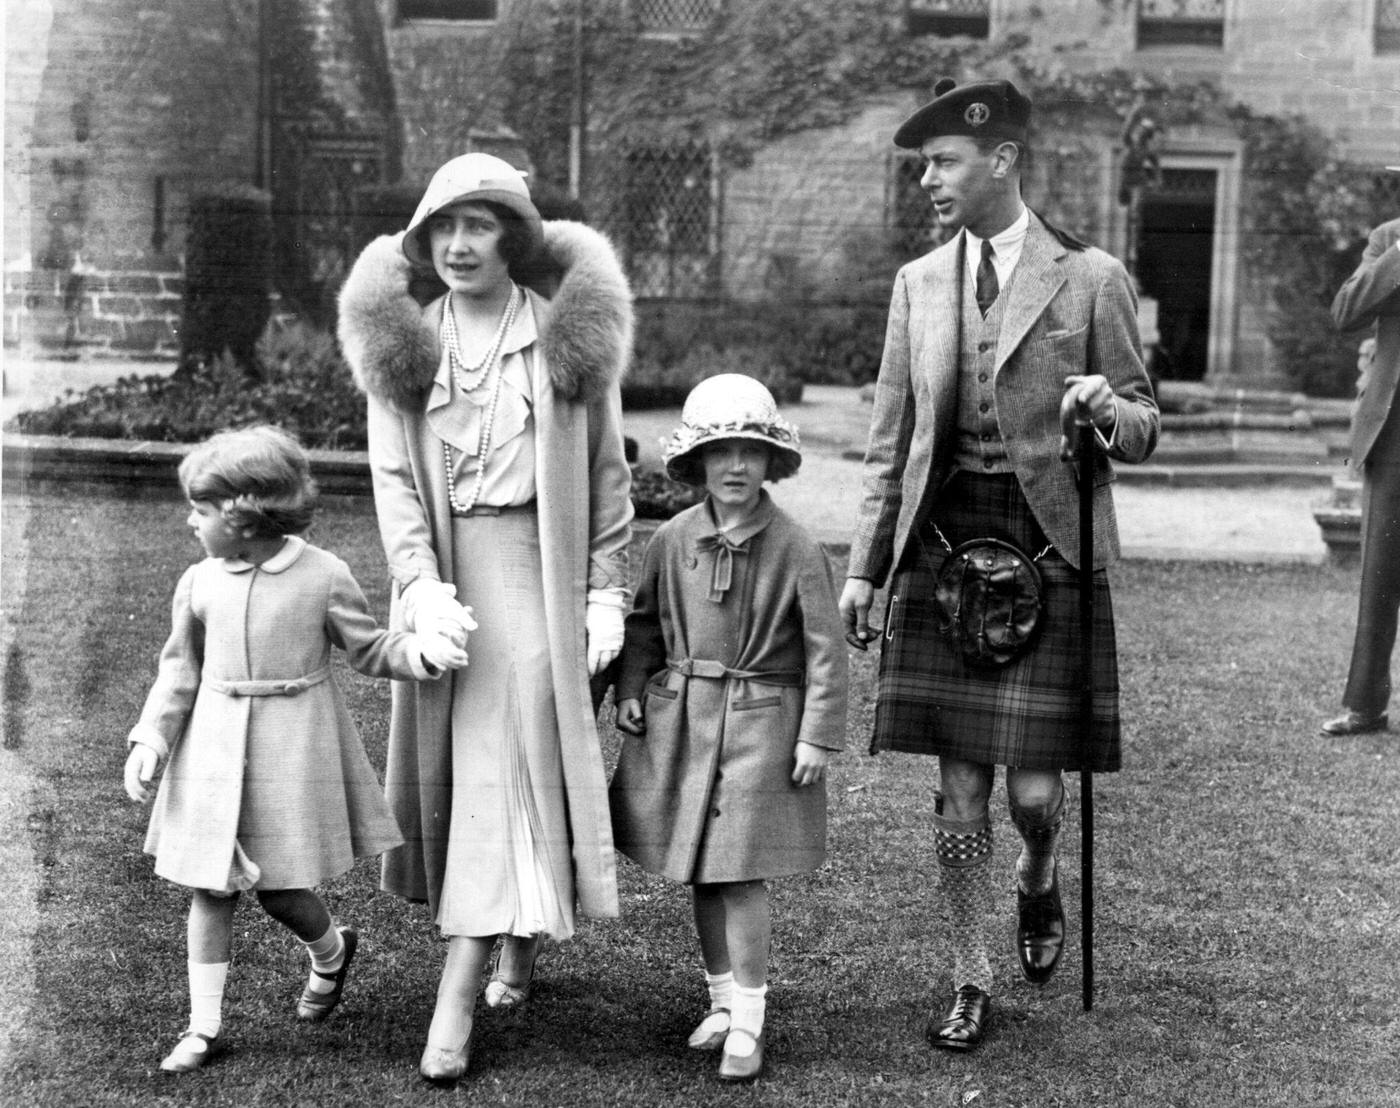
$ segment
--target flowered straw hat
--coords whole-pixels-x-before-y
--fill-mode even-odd
[[[767,475],[768,480],[777,481],[793,475],[801,464],[800,443],[797,428],[779,415],[773,396],[762,383],[744,374],[727,373],[705,379],[691,390],[683,407],[681,424],[662,445],[667,472],[676,480],[693,485],[704,485],[704,474],[699,451],[705,444],[730,439],[748,439],[766,443],[771,449],[771,460]]]
[[[534,248],[538,249],[543,241],[542,219],[531,198],[522,173],[503,159],[485,153],[475,152],[453,158],[438,169],[431,180],[403,237],[403,252],[414,265],[431,269],[432,261],[422,233],[429,218],[437,212],[455,203],[466,201],[491,201],[502,205],[514,212],[526,224]]]

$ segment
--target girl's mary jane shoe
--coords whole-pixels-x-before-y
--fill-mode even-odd
[[[324,974],[313,968],[312,972],[318,977],[332,982],[332,988],[326,992],[317,992],[307,987],[298,1000],[296,1012],[299,1019],[314,1022],[324,1020],[339,1004],[342,998],[349,969],[357,949],[358,939],[357,933],[352,928],[341,926],[339,930],[344,944],[343,960],[339,969],[332,974]]]
[[[763,1069],[765,1036],[762,1032],[755,1039],[748,1031],[732,1029],[726,1038],[718,1072],[720,1079],[729,1082],[749,1082],[759,1077]],[[752,1049],[745,1053],[743,1049],[751,1044]]]
[[[459,1049],[452,1049],[426,1045],[420,1061],[420,1075],[426,1080],[435,1084],[449,1085],[454,1084],[465,1075],[469,1064],[470,1035]]]
[[[730,1027],[730,1013],[728,1009],[718,1008],[710,1011],[690,1035],[687,1042],[688,1047],[695,1050],[708,1051],[719,1049],[724,1043]]]
[[[188,1073],[200,1069],[222,1052],[224,1044],[221,1036],[210,1036],[187,1029],[182,1035],[175,1047],[160,1063],[160,1070],[169,1073]]]

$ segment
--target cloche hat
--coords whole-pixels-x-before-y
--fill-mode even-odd
[[[726,373],[704,379],[691,390],[683,407],[681,424],[662,445],[667,472],[673,479],[692,485],[704,485],[704,476],[699,453],[706,444],[729,439],[748,439],[765,443],[770,447],[771,459],[767,475],[768,480],[777,481],[793,475],[801,464],[800,442],[797,428],[778,414],[777,406],[771,393],[762,383],[744,374]]]
[[[541,217],[530,197],[522,172],[504,160],[489,154],[474,152],[453,158],[440,167],[433,176],[402,239],[402,251],[413,265],[430,268],[432,264],[422,232],[428,219],[446,207],[463,201],[490,201],[504,206],[517,214],[529,231],[533,250],[538,250],[544,242]]]

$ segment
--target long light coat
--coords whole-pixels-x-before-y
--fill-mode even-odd
[[[1117,420],[1112,446],[1095,475],[1093,567],[1104,568],[1119,556],[1119,540],[1109,482],[1113,479],[1110,459],[1142,462],[1156,446],[1160,417],[1143,364],[1136,320],[1136,298],[1122,264],[1100,249],[1071,250],[1033,214],[1010,288],[993,372],[996,413],[1007,454],[1025,496],[1047,537],[1071,566],[1079,567],[1078,500],[1072,469],[1061,461],[1059,412],[1068,374],[1103,374],[1114,391]],[[951,469],[957,441],[962,235],[899,270],[891,301],[883,360],[878,378],[857,524],[852,543],[849,575],[879,582],[898,567]]]
[[[797,741],[834,751],[844,747],[847,700],[847,657],[827,561],[821,549],[764,494],[758,518],[731,538],[739,550],[713,550],[716,526],[707,500],[660,526],[647,551],[626,638],[616,697],[643,700],[647,733],[626,738],[611,788],[618,848],[649,870],[684,883],[749,880],[812,871],[825,856],[826,796],[822,783],[799,787],[791,782]],[[717,558],[732,559],[732,583],[719,601],[709,598]]]
[[[589,588],[626,588],[630,520],[630,471],[624,458],[619,383],[630,355],[632,328],[631,293],[607,238],[579,223],[547,222],[544,243],[554,265],[551,298],[527,289],[541,338],[525,351],[532,381],[538,519],[544,578],[542,584],[554,685],[552,692],[559,727],[578,907],[589,916],[617,915],[616,875],[600,743],[586,675],[585,601]],[[440,297],[423,306],[409,291],[413,275],[396,236],[383,236],[364,249],[341,292],[339,332],[342,348],[369,403],[369,452],[379,526],[394,587],[390,625],[402,626],[401,590],[419,577],[453,581],[452,523],[441,444],[424,417],[425,395],[440,366]],[[409,842],[385,858],[382,887],[407,898],[428,901],[436,915],[443,883],[451,813],[443,802],[451,782],[451,684],[395,686],[386,778],[388,798]]]
[[[275,557],[257,568],[243,561],[208,558],[190,567],[179,581],[172,604],[172,630],[161,654],[158,674],[130,740],[152,747],[166,761],[145,843],[159,876],[188,887],[224,891],[253,883],[253,872],[239,854],[259,867],[256,888],[308,888],[350,869],[356,858],[377,855],[403,841],[335,681],[327,673],[333,645],[345,650],[352,667],[373,677],[426,678],[415,636],[379,628],[346,564],[334,555],[293,538]]]
[[[1395,248],[1400,239],[1400,218],[1379,225],[1371,232],[1359,266],[1336,293],[1331,310],[1335,325],[1342,330],[1351,330],[1372,324],[1376,332],[1376,352],[1352,423],[1351,446],[1352,465],[1359,471],[1371,459],[1370,455],[1394,402],[1400,375],[1400,249]],[[1388,458],[1379,460],[1393,466],[1400,459]]]

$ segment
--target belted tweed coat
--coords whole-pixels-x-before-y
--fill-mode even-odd
[[[1112,451],[1099,455],[1095,477],[1093,567],[1104,568],[1118,558],[1119,541],[1111,491],[1112,459],[1132,463],[1144,461],[1156,446],[1160,415],[1143,364],[1136,320],[1136,298],[1122,264],[1100,249],[1069,249],[1032,211],[1024,246],[1010,286],[994,367],[995,411],[1009,460],[1026,499],[1045,534],[1070,565],[1079,568],[1078,501],[1073,472],[1059,457],[1059,410],[1068,374],[1102,374],[1114,390],[1117,422]],[[951,469],[957,438],[962,235],[899,270],[892,295],[883,360],[879,373],[848,575],[881,583],[899,566]]]
[[[713,547],[716,526],[707,500],[660,526],[648,548],[627,632],[616,696],[643,700],[646,733],[626,736],[610,789],[618,848],[648,870],[683,883],[751,880],[814,871],[825,857],[826,801],[824,782],[799,787],[791,782],[797,741],[836,751],[844,747],[847,704],[847,657],[828,564],[822,549],[764,493],[757,518],[730,535],[738,550],[728,554]],[[731,584],[718,601],[710,599],[716,559],[732,558]]]
[[[617,915],[616,866],[608,814],[605,773],[586,669],[585,605],[589,588],[626,588],[631,517],[630,470],[624,457],[619,383],[631,354],[632,298],[619,262],[605,236],[581,224],[554,220],[544,224],[548,269],[539,288],[526,289],[540,338],[524,351],[530,366],[536,450],[537,515],[544,577],[542,586],[554,687],[537,693],[553,697],[559,729],[577,903],[581,912],[598,918]],[[402,626],[401,591],[417,578],[453,581],[452,521],[441,442],[426,424],[425,399],[440,365],[440,294],[424,305],[414,295],[419,277],[402,255],[400,235],[375,239],[357,260],[340,296],[339,338],[357,382],[368,395],[370,464],[380,531],[392,580],[391,626]],[[429,903],[436,917],[443,883],[451,815],[451,683],[394,686],[386,779],[388,797],[408,841],[385,858],[381,883],[387,891]]]
[[[373,677],[427,678],[415,635],[389,632],[377,626],[359,587],[341,558],[291,537],[281,551],[259,567],[237,560],[206,558],[183,573],[172,602],[172,630],[162,652],[157,677],[129,741],[153,747],[165,763],[145,842],[159,876],[189,887],[227,892],[245,883],[246,867],[234,865],[236,845],[261,871],[257,889],[308,888],[349,870],[357,858],[378,855],[403,841],[337,685],[328,672],[333,645],[344,650],[352,667]]]

